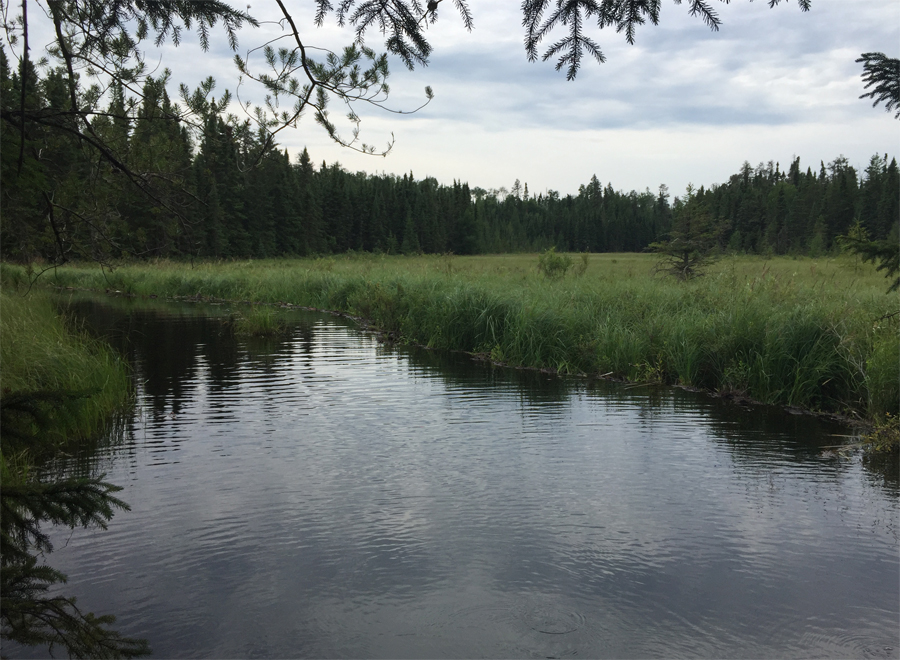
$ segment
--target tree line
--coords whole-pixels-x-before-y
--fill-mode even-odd
[[[137,100],[119,83],[106,90],[107,107],[90,118],[89,139],[65,129],[71,89],[96,107],[97,87],[82,88],[62,66],[41,72],[30,63],[23,90],[21,71],[11,71],[4,53],[0,52],[0,101],[6,111],[23,104],[36,120],[25,128],[2,122],[2,214],[0,249],[3,259],[57,263],[75,259],[105,260],[134,257],[259,258],[348,252],[473,254],[544,250],[605,252],[642,251],[700,213],[713,248],[746,253],[821,254],[837,248],[837,238],[852,231],[878,241],[896,235],[900,213],[900,173],[895,159],[875,154],[861,173],[843,157],[804,170],[798,157],[784,170],[774,161],[754,167],[747,163],[724,184],[693,189],[673,198],[664,185],[655,193],[617,190],[593,177],[574,194],[563,196],[552,190],[533,195],[518,179],[510,189],[487,190],[459,181],[446,186],[433,178],[347,172],[338,163],[315,166],[305,148],[294,161],[259,128],[228,113],[231,96],[213,97],[214,83],[210,78],[194,91],[181,89],[182,105],[191,109],[192,123],[169,96],[167,74],[147,78]]]

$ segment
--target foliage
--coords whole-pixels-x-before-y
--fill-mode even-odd
[[[875,86],[871,90],[861,95],[860,98],[873,98],[873,108],[883,102],[885,106],[885,110],[889,112],[896,108],[895,118],[900,119],[900,59],[890,58],[879,52],[864,53],[855,61],[863,64],[864,71],[862,75],[866,89]]]
[[[900,416],[890,413],[886,413],[882,419],[875,424],[873,430],[865,435],[864,440],[865,446],[870,450],[876,452],[890,452],[896,454],[900,451]]]
[[[284,3],[279,2],[285,39],[277,49],[273,40],[234,59],[242,81],[257,81],[265,97],[257,106],[242,101],[243,117],[228,113],[231,93],[214,98],[215,81],[210,77],[193,91],[181,85],[178,103],[169,98],[169,71],[154,76],[145,65],[146,49],[168,41],[179,46],[185,30],[196,30],[202,49],[209,48],[214,27],[222,24],[229,48],[237,49],[237,29],[258,24],[249,14],[218,0],[140,3],[51,0],[43,12],[23,13],[6,22],[5,40],[14,64],[0,47],[0,129],[4,211],[0,239],[4,258],[60,264],[72,259],[91,259],[112,267],[120,256],[247,256],[300,255],[349,250],[470,253],[545,248],[552,244],[569,251],[641,250],[667,230],[669,209],[643,194],[622,195],[592,179],[588,199],[527,195],[470,199],[466,184],[454,184],[454,200],[448,208],[430,184],[414,197],[385,194],[383,186],[372,186],[361,196],[344,184],[351,176],[332,165],[315,176],[307,154],[296,168],[276,145],[277,133],[297,124],[308,112],[340,145],[374,154],[376,148],[360,141],[358,103],[386,107],[389,53],[397,56],[409,67],[427,64],[432,48],[426,37],[427,26],[436,22],[440,3],[409,0],[370,2],[317,0],[316,24],[334,14],[339,25],[352,25],[355,41],[342,51],[316,59]],[[574,77],[585,55],[604,58],[583,28],[594,20],[599,28],[613,27],[633,43],[638,26],[659,21],[660,0],[573,0],[552,5],[546,0],[530,0],[522,5],[528,57],[535,60],[539,45],[560,27],[569,32],[544,52]],[[741,250],[780,253],[831,249],[833,238],[845,229],[856,182],[842,172],[834,203],[818,204],[824,184],[796,207],[762,211],[760,199],[745,200],[728,242]],[[716,31],[722,22],[710,1],[689,0],[689,11]],[[49,59],[36,66],[29,56],[29,21],[32,34],[46,35]],[[329,114],[329,102],[345,106],[351,134],[339,130]],[[381,33],[387,53],[379,54],[364,44],[371,29]],[[453,1],[465,27],[471,30],[473,19],[466,0]],[[810,0],[797,0],[802,11],[810,9]],[[725,220],[711,204],[714,221]],[[355,220],[364,208],[366,221]]]
[[[0,255],[7,260],[45,262],[32,276],[64,260],[101,260],[111,272],[119,257],[274,257],[349,251],[464,254],[543,250],[555,244],[561,252],[640,251],[672,230],[673,212],[664,186],[658,194],[618,191],[593,177],[574,195],[545,194],[516,196],[470,188],[466,183],[439,184],[435,179],[349,173],[337,163],[315,167],[305,148],[293,163],[287,152],[267,145],[267,136],[221,116],[230,96],[210,100],[211,80],[195,92],[203,126],[193,132],[165,119],[176,110],[166,93],[164,77],[146,79],[139,102],[119,88],[91,127],[124,154],[125,164],[138,169],[152,168],[156,199],[134,194],[133,186],[76,144],[38,132],[33,138],[43,140],[41,159],[27,148],[21,175],[17,169],[19,132],[0,122],[0,135],[10,147],[0,149],[4,183],[0,217]],[[802,171],[797,158],[785,172],[773,161],[753,168],[747,163],[724,184],[694,191],[693,207],[706,209],[720,245],[736,252],[787,254],[823,254],[835,249],[835,241],[857,218],[875,241],[889,238],[900,218],[900,173],[895,160],[876,155],[860,174],[841,157],[815,171]],[[53,105],[66,87],[64,70],[28,77],[35,85],[29,98],[38,108]],[[3,84],[14,93],[0,95],[0,105],[16,98],[22,77],[6,72]]]
[[[684,200],[677,200],[673,214],[673,226],[666,240],[650,244],[647,249],[665,257],[656,267],[656,271],[665,272],[683,281],[702,275],[706,267],[713,262],[713,251],[718,245],[719,238],[723,232],[723,227],[715,223],[701,195],[696,195],[693,187],[689,183]]]
[[[9,462],[4,456],[18,447],[33,447],[43,442],[43,433],[48,427],[48,418],[43,412],[47,403],[64,403],[66,399],[84,395],[61,392],[18,392],[0,397],[0,418],[4,454],[0,452],[0,469],[3,485],[0,495],[0,636],[5,640],[27,645],[61,646],[73,657],[128,658],[150,654],[145,640],[127,638],[108,628],[116,620],[112,615],[98,616],[78,609],[75,598],[46,595],[51,588],[67,580],[64,574],[44,564],[38,564],[37,555],[49,554],[53,549],[50,538],[42,528],[43,524],[105,528],[115,509],[127,510],[129,506],[112,494],[122,489],[104,481],[102,475],[95,478],[71,478],[45,484],[31,476],[26,457],[28,449],[17,452],[15,461]]]
[[[876,269],[880,271],[884,270],[886,279],[894,278],[887,293],[897,291],[900,286],[900,242],[893,240],[870,241],[850,234],[838,238],[841,246],[850,251],[861,256],[864,261],[877,264]]]
[[[579,260],[574,269],[575,274],[580,277],[584,275],[587,270],[589,263],[589,259],[590,255],[586,252],[582,252],[579,256]]]
[[[556,247],[552,247],[539,255],[538,266],[538,270],[545,276],[552,279],[558,278],[564,276],[569,269],[573,266],[573,261],[568,255],[556,253]]]
[[[544,61],[557,56],[556,71],[566,67],[567,78],[571,80],[575,78],[585,55],[592,56],[599,64],[606,61],[598,44],[584,34],[585,23],[592,20],[596,22],[598,28],[614,27],[617,33],[624,33],[628,44],[634,44],[636,28],[648,22],[658,25],[661,6],[660,0],[567,0],[557,2],[555,8],[549,0],[526,0],[522,3],[523,23],[526,29],[525,45],[529,61],[537,60],[539,44],[557,27],[566,26],[568,34],[549,46],[542,56]],[[688,0],[690,14],[701,18],[712,30],[717,31],[721,24],[721,20],[711,4],[705,0]],[[804,12],[810,8],[811,0],[798,0],[798,4]],[[770,0],[770,7],[779,4],[781,0]],[[682,0],[675,0],[678,5]]]
[[[117,249],[117,241],[108,224],[107,209],[96,205],[107,197],[109,187],[118,188],[127,180],[127,188],[172,216],[182,217],[172,193],[182,185],[167,172],[129,158],[120,137],[133,117],[123,99],[126,92],[142,98],[144,103],[132,103],[133,110],[140,106],[145,112],[137,118],[153,124],[154,132],[182,133],[180,110],[166,103],[158,105],[160,86],[147,74],[142,43],[150,37],[157,47],[168,39],[178,46],[183,29],[196,29],[203,49],[209,47],[209,31],[218,21],[223,24],[232,48],[237,46],[235,31],[246,23],[257,24],[250,16],[216,0],[134,3],[121,0],[99,3],[80,0],[52,0],[43,11],[27,15],[27,3],[22,2],[22,14],[6,23],[5,40],[18,61],[11,77],[5,51],[2,58],[4,92],[0,106],[4,142],[11,153],[5,153],[4,181],[7,187],[35,168],[51,172],[52,186],[38,187],[40,197],[29,209],[47,217],[47,239],[55,245],[55,259],[61,263],[85,250],[93,257],[106,257],[106,248]],[[55,64],[41,89],[30,55],[29,22],[32,34],[53,35],[45,48]],[[44,149],[51,148],[63,156],[41,167]],[[107,90],[111,90],[114,104],[106,110],[100,105]],[[91,82],[87,89],[79,83],[83,75]],[[164,73],[162,80],[163,92],[168,75]]]
[[[50,539],[41,527],[44,523],[61,525],[105,528],[115,509],[127,510],[128,506],[112,494],[122,489],[103,481],[103,477],[70,479],[44,484],[11,468],[1,453],[3,486],[0,495],[0,636],[5,640],[33,646],[63,647],[71,657],[126,658],[148,655],[150,651],[145,640],[127,638],[108,628],[116,620],[112,615],[99,616],[81,611],[72,597],[46,595],[49,589],[67,580],[64,574],[44,564],[38,564],[36,555],[52,552]],[[3,416],[7,417],[6,397],[0,403]]]
[[[89,127],[121,165],[153,189],[137,195],[130,176],[76,134],[38,123],[24,133],[15,122],[1,121],[0,257],[23,262],[45,262],[30,277],[67,260],[99,260],[111,271],[120,257],[268,257],[349,251],[468,254],[543,250],[554,244],[562,252],[640,251],[672,230],[673,209],[664,186],[659,193],[618,191],[593,177],[574,195],[561,196],[555,190],[533,196],[472,189],[463,181],[441,186],[435,179],[349,173],[337,163],[315,167],[305,148],[293,163],[287,152],[276,148],[268,131],[254,131],[251,123],[226,114],[231,95],[212,96],[216,83],[210,78],[192,92],[182,90],[183,107],[168,98],[168,74],[143,77],[143,84],[114,85],[107,96],[98,99],[63,67],[11,71],[0,48],[0,106],[15,118],[23,91],[29,114],[65,117],[73,86],[80,106],[94,108]],[[824,254],[836,248],[835,240],[858,218],[873,240],[887,240],[900,219],[900,175],[895,159],[876,155],[860,174],[843,157],[804,172],[797,157],[785,172],[774,161],[752,168],[748,162],[724,184],[695,191],[695,206],[707,209],[721,246],[737,252],[788,254]]]
[[[0,110],[4,190],[24,188],[5,202],[5,216],[13,212],[4,236],[20,258],[34,258],[37,250],[54,263],[88,257],[108,265],[121,254],[140,255],[167,250],[198,248],[192,201],[213,207],[207,225],[217,223],[217,193],[224,198],[229,189],[224,186],[200,201],[191,189],[190,163],[191,139],[219,132],[245,140],[242,160],[220,156],[220,170],[247,170],[273,154],[277,132],[296,124],[308,107],[332,138],[347,147],[374,154],[374,147],[357,143],[359,118],[352,106],[360,101],[382,106],[387,95],[387,59],[360,43],[351,44],[340,56],[330,53],[321,62],[309,57],[288,11],[279,3],[296,44],[293,49],[262,46],[265,73],[237,55],[234,61],[244,79],[257,81],[266,92],[265,102],[256,107],[244,103],[245,121],[225,113],[231,94],[211,98],[216,81],[209,77],[195,92],[181,86],[181,104],[171,102],[168,95],[168,69],[154,79],[144,62],[147,40],[157,47],[167,40],[179,46],[183,30],[196,30],[203,50],[210,47],[210,29],[223,24],[230,49],[237,50],[236,30],[243,25],[259,25],[253,17],[218,0],[135,3],[118,0],[100,3],[81,0],[50,0],[44,12],[27,14],[27,3],[22,3],[22,14],[5,23],[6,44],[17,61],[12,71],[2,48]],[[29,23],[32,35],[47,36],[48,74],[42,82],[30,57]],[[327,106],[331,97],[348,106],[352,137],[343,139],[329,117]],[[120,216],[127,215],[133,234],[123,228]],[[289,110],[279,107],[288,98],[295,102]],[[256,127],[258,140],[246,142]],[[132,235],[144,245],[134,249]]]
[[[73,259],[93,259],[111,267],[120,256],[271,254],[303,254],[346,249],[342,235],[332,243],[322,236],[321,223],[328,211],[309,198],[308,173],[297,186],[276,145],[277,135],[309,114],[340,145],[366,153],[388,153],[360,140],[359,104],[385,108],[388,95],[388,53],[399,57],[408,68],[427,64],[432,49],[426,28],[437,20],[440,1],[396,0],[385,2],[317,0],[316,25],[334,13],[339,25],[353,27],[354,39],[345,49],[316,58],[285,4],[278,0],[283,35],[234,58],[243,85],[255,80],[264,97],[260,103],[240,102],[242,116],[229,114],[230,92],[214,98],[215,81],[210,77],[193,91],[181,85],[178,103],[169,98],[169,71],[156,75],[146,66],[147,50],[168,41],[179,46],[185,31],[196,31],[202,49],[210,48],[213,28],[222,25],[228,46],[236,52],[238,28],[259,25],[251,15],[219,0],[136,3],[124,1],[50,0],[43,11],[27,13],[28,3],[5,23],[0,99],[0,127],[4,215],[3,255],[26,261],[40,257],[55,265]],[[572,0],[551,8],[547,0],[530,0],[522,5],[528,57],[535,59],[539,43],[564,25],[569,34],[549,47],[544,58],[557,57],[573,79],[585,53],[603,61],[597,45],[584,34],[584,23],[596,20],[598,28],[613,27],[633,43],[637,26],[658,21],[660,1]],[[446,251],[467,254],[477,251],[476,243],[497,243],[494,235],[477,233],[478,215],[462,210],[453,228],[445,221],[432,250],[429,227],[419,227],[421,212],[411,204],[415,235],[407,231],[405,207],[400,209],[399,226],[383,217],[360,242],[369,250]],[[715,30],[722,22],[707,0],[690,0],[688,9]],[[264,222],[256,223],[246,213],[245,191],[264,192]],[[40,45],[50,58],[34,63],[28,34],[48,39]],[[472,29],[473,19],[466,0],[453,0],[465,28]],[[329,112],[335,101],[346,110],[347,128],[339,129]],[[381,55],[364,43],[372,29],[385,38]],[[343,216],[352,213],[346,203],[341,203]],[[797,0],[804,11],[811,0]],[[267,171],[262,175],[251,173],[258,166]],[[197,143],[201,153],[190,162]],[[433,96],[426,86],[426,104]]]

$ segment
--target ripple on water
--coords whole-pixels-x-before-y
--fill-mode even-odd
[[[460,640],[457,648],[464,655],[467,649],[462,640],[477,640],[500,657],[546,657],[595,656],[607,645],[610,635],[608,629],[598,620],[590,620],[573,599],[558,594],[522,593],[506,594],[506,598],[494,605],[477,604],[455,609],[443,619],[432,624],[441,630],[445,636]]]
[[[544,603],[536,603],[523,608],[518,614],[521,619],[529,628],[542,634],[555,635],[563,635],[575,632],[585,625],[585,616],[576,611],[562,609],[555,605]]]

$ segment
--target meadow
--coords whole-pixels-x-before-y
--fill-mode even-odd
[[[125,295],[180,297],[294,305],[341,312],[368,320],[389,339],[470,353],[501,364],[641,382],[657,382],[707,390],[727,396],[872,420],[898,414],[900,395],[900,343],[898,339],[897,295],[886,295],[888,281],[871,266],[849,256],[833,258],[771,258],[735,256],[720,259],[701,277],[685,282],[653,273],[656,257],[645,254],[614,253],[573,256],[575,266],[562,276],[549,277],[538,269],[538,255],[454,256],[409,257],[355,254],[309,259],[247,260],[194,263],[166,261],[125,264],[110,271],[94,264],[62,267],[43,275],[42,285],[115,292]],[[22,289],[28,278],[21,267],[2,265],[3,290]],[[271,324],[271,312],[258,313]]]

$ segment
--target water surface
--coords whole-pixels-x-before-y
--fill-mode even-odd
[[[230,331],[228,306],[81,302],[75,308],[126,352],[134,366],[138,403],[124,438],[81,459],[123,489],[132,511],[117,514],[107,531],[59,531],[50,563],[70,575],[65,590],[89,610],[116,614],[122,633],[148,638],[156,657],[668,657],[898,657],[899,567],[897,471],[869,466],[858,454],[831,449],[852,432],[840,426],[763,407],[743,407],[684,390],[573,380],[475,363],[462,356],[382,345],[347,322],[327,315],[292,313],[290,334],[276,340],[240,339]]]

